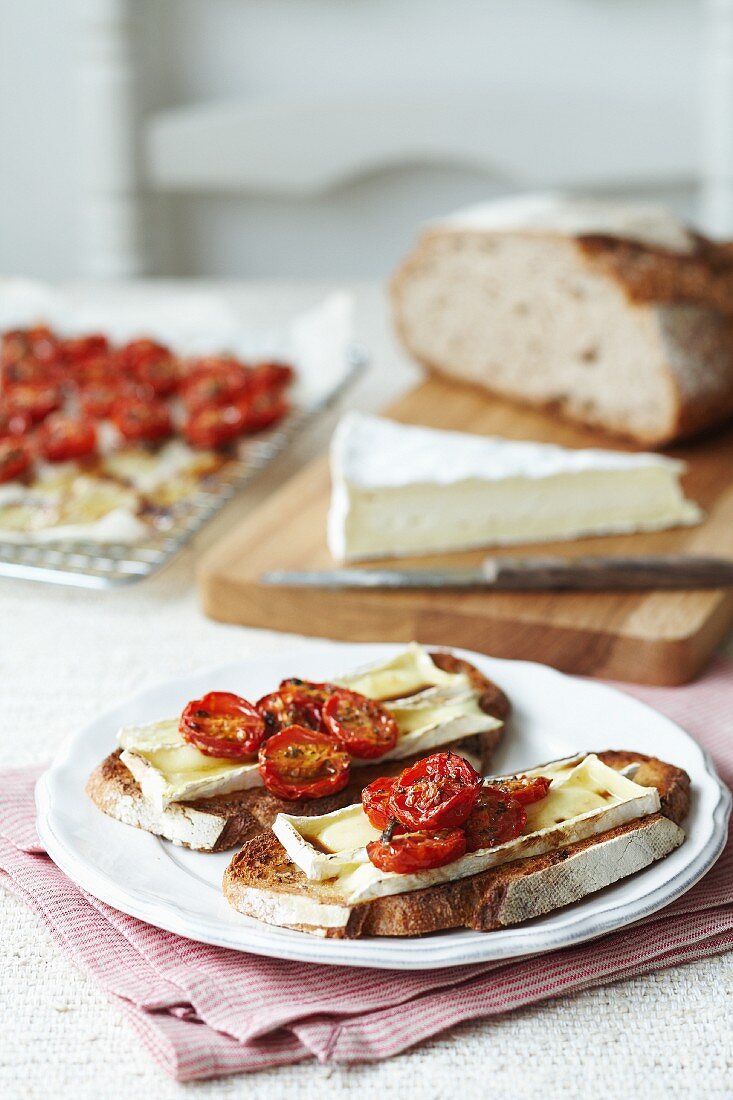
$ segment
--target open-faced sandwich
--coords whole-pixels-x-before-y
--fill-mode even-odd
[[[414,935],[464,927],[485,932],[522,922],[576,901],[648,866],[680,846],[685,835],[680,825],[689,807],[689,779],[684,771],[657,759],[622,750],[583,754],[546,764],[517,776],[484,778],[464,759],[450,751],[440,751],[407,766],[398,777],[381,776],[366,785],[359,803],[316,817],[281,812],[271,830],[247,842],[231,862],[224,876],[224,894],[237,911],[265,922],[323,936],[342,937]]]
[[[359,800],[363,788],[382,776],[395,776],[430,750],[451,748],[454,757],[486,770],[510,709],[508,697],[473,665],[447,651],[430,652],[414,643],[395,657],[321,684],[290,678],[255,703],[228,692],[212,692],[188,703],[181,715],[119,730],[118,748],[93,771],[86,789],[100,810],[121,821],[193,849],[212,852],[234,847],[269,829],[281,812],[302,817],[331,813]]]

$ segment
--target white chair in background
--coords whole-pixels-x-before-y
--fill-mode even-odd
[[[437,92],[426,86],[395,96],[376,88],[336,95],[322,93],[260,97],[233,103],[193,104],[145,114],[137,108],[135,33],[128,0],[80,0],[78,21],[83,140],[83,271],[91,277],[133,277],[160,268],[144,245],[143,212],[146,193],[234,193],[307,198],[324,195],[348,181],[403,164],[456,164],[486,171],[511,187],[632,188],[654,181],[699,180],[702,224],[718,234],[733,234],[733,0],[704,0],[708,65],[700,104],[690,104],[686,114],[665,110],[664,97],[640,107],[635,89],[619,81],[613,94],[556,88],[540,95],[520,82],[513,86],[492,85],[489,73],[484,86]],[[654,140],[650,140],[649,118],[654,118]]]

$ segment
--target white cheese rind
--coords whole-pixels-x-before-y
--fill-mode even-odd
[[[666,528],[697,523],[702,515],[696,504],[685,499],[678,479],[685,465],[662,456],[594,450],[568,450],[560,447],[416,427],[352,412],[340,421],[331,444],[332,495],[328,521],[328,545],[337,560],[355,560],[473,548]]]
[[[131,750],[124,750],[119,757],[138,783],[144,798],[154,806],[162,810],[172,802],[189,801],[252,788],[263,785],[257,764],[251,762],[243,765],[225,766],[208,774],[193,774],[190,778],[172,781],[143,755]]]
[[[465,877],[522,858],[539,855],[607,831],[627,822],[658,811],[660,804],[657,788],[642,787],[604,764],[593,753],[581,758],[572,758],[541,770],[554,780],[546,800],[528,808],[528,830],[521,836],[502,845],[469,853],[444,867],[409,875],[380,872],[367,858],[365,846],[375,832],[358,805],[318,817],[308,818],[279,814],[272,829],[292,860],[310,880],[319,881],[333,879],[347,906],[377,897],[406,892]],[[333,831],[339,819],[349,822],[348,845],[343,851],[324,851],[321,841],[323,830]],[[566,817],[572,787],[576,797],[575,808],[581,811]],[[551,821],[552,816],[563,818],[558,821]],[[538,774],[538,769],[524,774]]]

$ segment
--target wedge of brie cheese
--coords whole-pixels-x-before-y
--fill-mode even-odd
[[[396,746],[381,758],[385,761],[402,759],[448,745],[474,734],[498,728],[503,723],[480,710],[478,693],[464,673],[448,673],[436,667],[427,651],[414,643],[393,659],[377,663],[336,679],[336,683],[381,701],[396,719],[399,735]],[[239,761],[208,756],[184,740],[178,729],[178,718],[122,728],[118,735],[122,761],[137,781],[145,798],[161,811],[172,802],[186,801],[258,787],[263,783],[256,760]]]
[[[699,522],[700,508],[685,498],[679,482],[685,464],[654,454],[636,454],[597,450],[569,450],[553,445],[525,442],[410,426],[352,411],[340,421],[331,444],[332,495],[328,523],[328,544],[333,557],[342,561],[425,554],[463,549],[662,529]]]
[[[495,847],[469,852],[446,866],[407,875],[381,871],[369,861],[365,845],[379,836],[359,804],[312,818],[278,814],[272,829],[293,861],[311,881],[331,880],[335,892],[342,896],[346,907],[381,896],[407,892],[469,876],[512,861],[538,855],[595,836],[624,823],[659,811],[660,803],[657,789],[644,787],[604,764],[594,753],[564,760],[523,773],[529,775],[543,775],[553,780],[544,800],[527,807],[527,821],[523,835]]]

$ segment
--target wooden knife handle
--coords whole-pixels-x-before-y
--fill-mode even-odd
[[[513,590],[578,590],[680,588],[686,589],[727,587],[733,585],[733,561],[712,557],[676,555],[665,556],[607,557],[600,556],[568,558],[539,556],[523,558],[489,557],[484,560],[482,568],[487,581],[498,589]]]

